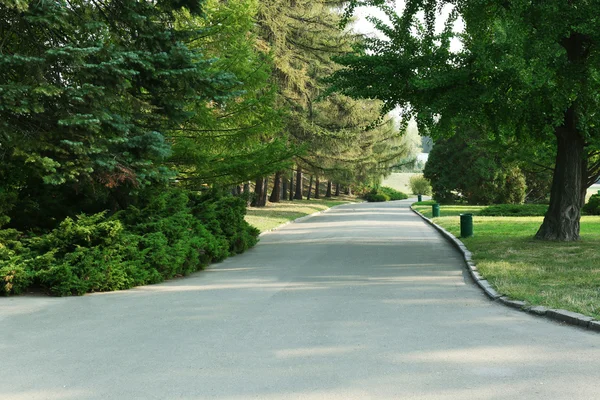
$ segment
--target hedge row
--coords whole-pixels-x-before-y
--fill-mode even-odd
[[[13,229],[0,230],[0,294],[19,294],[33,287],[39,287],[51,294],[59,296],[80,295],[90,292],[126,289],[134,286],[154,283],[200,270],[211,262],[221,260],[232,254],[240,253],[257,243],[259,231],[244,220],[246,205],[243,199],[230,196],[218,196],[213,194],[199,195],[179,190],[170,190],[156,196],[150,196],[151,201],[142,208],[130,207],[111,216],[104,213],[67,218],[56,228],[49,232],[38,236],[28,236]]]

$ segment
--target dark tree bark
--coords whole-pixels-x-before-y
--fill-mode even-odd
[[[251,203],[251,206],[256,207],[260,207],[262,198],[263,188],[264,181],[262,177],[256,179],[255,183],[255,187],[254,196]]]
[[[535,237],[542,240],[574,241],[579,239],[580,229],[581,208],[585,200],[585,182],[588,177],[588,164],[586,157],[585,141],[578,129],[579,123],[576,110],[577,102],[575,101],[565,112],[563,124],[555,129],[555,135],[557,139],[557,152],[550,198],[550,205],[543,222]],[[573,73],[577,73],[579,68],[584,66],[585,62],[589,55],[589,36],[579,33],[573,33],[568,37],[564,38],[561,44],[566,50],[569,63],[573,69]]]
[[[328,181],[326,195],[325,197],[327,198],[331,198],[332,196],[332,182],[330,181]]]
[[[313,181],[313,175],[310,176],[308,191],[307,194],[307,200],[310,200],[311,196],[312,187]]]
[[[288,189],[288,179],[284,176],[282,176],[282,189],[281,198],[285,200],[286,198],[287,193]]]
[[[294,199],[298,199],[299,200],[303,199],[302,188],[303,190],[302,177],[302,170],[300,166],[297,167],[296,178],[296,183]]]
[[[550,205],[543,222],[535,237],[542,240],[574,241],[579,239],[581,208],[585,200],[585,189],[583,184],[586,164],[584,153],[585,142],[577,130],[577,123],[574,110],[571,106],[566,112],[564,124],[556,129],[557,145],[557,153],[550,198]]]
[[[319,199],[320,197],[320,181],[318,176],[316,177],[315,188],[315,192],[314,197],[315,199]]]
[[[251,183],[247,182],[245,184],[244,182],[243,189],[243,193],[245,194],[249,194],[250,192],[250,184]]]
[[[292,169],[290,178],[289,195],[289,201],[291,201],[293,200],[294,190],[293,192],[294,186],[294,170]]]
[[[338,183],[336,183],[336,187],[335,194],[336,197],[340,196],[340,184]]]
[[[262,190],[260,202],[260,206],[262,207],[266,206],[267,202],[268,194],[268,185],[269,181],[268,177],[265,177],[264,180],[263,190]]]
[[[279,202],[281,197],[281,173],[279,170],[275,175],[274,180],[273,187],[270,198],[269,199],[270,202]]]

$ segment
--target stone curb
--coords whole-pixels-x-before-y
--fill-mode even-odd
[[[462,254],[465,262],[466,267],[475,283],[479,286],[490,299],[501,303],[512,308],[535,315],[544,317],[556,321],[580,327],[600,333],[600,322],[582,314],[558,309],[551,309],[541,306],[532,306],[525,302],[512,299],[497,292],[479,273],[475,264],[472,260],[472,254],[459,239],[442,227],[416,210],[411,205],[410,209],[416,214],[433,227]]]
[[[260,237],[264,235],[278,230],[290,224],[300,222],[329,211],[335,208],[346,205],[353,204],[361,204],[358,202],[350,202],[348,203],[340,204],[305,216],[297,218],[297,219],[289,221],[270,229],[260,233],[259,236]]]

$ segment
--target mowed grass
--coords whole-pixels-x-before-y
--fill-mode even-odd
[[[381,186],[387,186],[404,193],[411,194],[411,190],[409,186],[409,181],[411,176],[416,175],[415,173],[393,173],[382,181]]]
[[[581,241],[568,243],[539,241],[532,239],[542,222],[543,217],[490,217],[474,216],[474,237],[461,239],[473,254],[474,259],[481,274],[495,287],[497,291],[514,299],[524,300],[531,304],[574,311],[600,319],[600,216],[584,216],[581,220]],[[468,212],[475,213],[479,207],[465,206],[441,206],[441,216],[433,220],[458,237],[460,236],[460,222],[457,214]],[[419,209],[427,206],[415,206]]]
[[[321,199],[282,201],[278,203],[268,203],[266,207],[248,207],[245,219],[249,223],[257,228],[262,232],[267,231],[289,221],[324,210],[337,205],[349,203],[356,200],[352,197],[342,196],[330,199]]]

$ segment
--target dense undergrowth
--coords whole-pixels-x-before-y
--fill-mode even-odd
[[[408,195],[402,192],[396,190],[392,188],[383,186],[384,187],[376,187],[365,193],[361,196],[367,201],[370,202],[383,202],[392,200],[403,200],[408,198]]]
[[[210,263],[244,251],[257,242],[258,231],[244,220],[246,209],[245,199],[209,193],[200,195],[180,190],[169,190],[149,197],[149,201],[142,206],[132,206],[111,216],[104,212],[91,215],[82,214],[74,218],[67,217],[55,228],[43,234],[32,235],[12,229],[0,230],[0,294],[18,294],[33,288],[40,288],[50,294],[59,296],[80,295],[90,292],[126,289],[134,286],[154,283],[200,270]]]

